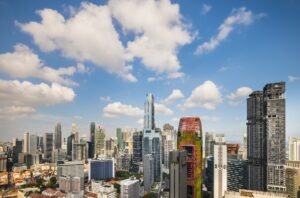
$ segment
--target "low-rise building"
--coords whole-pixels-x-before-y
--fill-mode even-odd
[[[259,191],[247,190],[241,189],[243,190],[239,190],[239,192],[230,191],[226,191],[224,197],[225,198],[251,198],[275,198],[273,197],[280,198],[287,198],[288,196],[287,194],[279,193],[267,192]]]

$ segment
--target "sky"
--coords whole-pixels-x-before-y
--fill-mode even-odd
[[[64,138],[71,132],[71,123],[76,123],[81,136],[89,137],[89,125],[92,120],[105,128],[107,137],[115,136],[115,130],[118,126],[125,130],[132,128],[143,129],[143,105],[148,92],[154,93],[156,127],[162,127],[164,123],[170,123],[177,129],[180,116],[200,116],[204,133],[209,131],[217,133],[224,133],[228,141],[241,142],[246,130],[246,98],[253,90],[262,90],[265,84],[280,81],[286,81],[286,136],[300,136],[300,124],[298,114],[300,107],[300,1],[293,0],[281,1],[255,0],[251,1],[233,0],[222,2],[214,0],[208,1],[191,0],[187,1],[153,0],[66,1],[54,0],[34,1],[0,0],[0,141],[10,141],[15,137],[22,138],[25,131],[41,135],[47,132],[54,132],[55,124],[61,121]]]

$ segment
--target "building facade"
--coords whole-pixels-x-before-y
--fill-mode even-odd
[[[114,158],[110,158],[112,159],[98,159],[92,160],[90,159],[88,163],[89,168],[88,175],[89,182],[91,180],[103,180],[110,179],[115,177],[115,163]]]
[[[215,139],[214,152],[214,190],[213,192],[214,198],[223,198],[224,196],[225,191],[227,191],[227,146],[225,140],[224,135],[216,135]]]
[[[187,198],[187,161],[186,163],[187,158],[187,154],[186,150],[182,150],[180,151],[171,151],[169,156],[169,160],[170,184],[170,197],[175,198]]]
[[[123,179],[120,183],[121,187],[120,197],[123,198],[139,198],[139,189],[140,183],[139,185],[139,180],[136,179],[132,177],[131,178],[124,180]]]
[[[202,128],[201,121],[199,117],[185,117],[180,119],[178,131],[177,135],[177,146],[178,150],[187,150],[187,197],[191,197],[195,198],[198,197],[202,197],[202,185],[203,181],[202,164]]]
[[[95,156],[96,156],[103,155],[101,156],[105,155],[105,132],[104,128],[100,127],[100,125],[97,125],[95,131],[95,152],[94,150]]]
[[[294,160],[300,161],[300,138],[293,137],[289,137],[288,146],[288,159],[292,161],[296,161]]]
[[[53,145],[53,133],[45,133],[43,140],[44,140],[44,158],[49,161],[52,161],[52,157]]]
[[[297,195],[297,193],[300,188],[300,161],[287,161],[286,164],[286,193],[292,198],[298,198]]]

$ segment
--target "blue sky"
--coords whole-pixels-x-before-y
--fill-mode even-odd
[[[115,0],[108,1],[22,1],[9,0],[0,2],[0,127],[0,140],[10,140],[14,137],[21,137],[25,131],[40,134],[54,131],[55,122],[61,122],[64,137],[70,133],[72,121],[77,123],[80,134],[88,136],[89,124],[92,120],[105,127],[108,136],[115,135],[115,128],[141,128],[143,105],[147,91],[153,93],[157,104],[156,124],[160,127],[165,123],[171,123],[177,128],[179,117],[193,115],[202,117],[203,132],[210,131],[226,134],[228,140],[236,142],[241,141],[246,129],[246,97],[253,90],[261,90],[266,83],[281,81],[286,81],[287,136],[299,136],[300,125],[298,119],[300,91],[300,2],[292,0],[284,1],[228,1],[224,2],[214,1],[157,1],[149,0],[141,2],[136,0],[119,2]]]

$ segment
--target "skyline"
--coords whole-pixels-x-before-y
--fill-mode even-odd
[[[0,139],[7,141],[15,137],[22,137],[25,131],[40,134],[47,132],[54,132],[56,122],[61,122],[63,138],[70,134],[72,121],[77,124],[79,133],[89,135],[90,121],[105,126],[107,137],[115,136],[116,128],[143,128],[142,122],[144,97],[149,92],[153,93],[156,103],[156,125],[161,128],[164,123],[170,123],[177,129],[180,116],[199,116],[202,121],[204,133],[210,131],[217,133],[224,133],[228,141],[241,141],[246,131],[246,98],[253,91],[261,89],[265,84],[280,81],[286,81],[286,136],[296,136],[299,132],[300,124],[297,119],[297,113],[300,109],[299,101],[300,73],[298,52],[300,51],[300,27],[298,26],[300,15],[300,2],[291,1],[270,3],[262,2],[258,5],[254,2],[234,1],[230,4],[218,5],[216,1],[180,3],[176,1],[163,1],[154,5],[152,0],[147,1],[147,6],[141,7],[135,0],[130,4],[126,1],[128,8],[119,10],[119,6],[113,0],[108,2],[104,1],[89,1],[93,3],[81,3],[77,1],[65,3],[45,1],[33,4],[20,2],[15,6],[15,1],[4,1],[0,3],[0,26],[5,28],[1,31],[0,44],[0,118],[1,132]],[[154,19],[145,24],[136,18],[135,13],[129,12],[134,8],[140,8],[141,12]],[[47,24],[61,29],[57,33],[40,31],[39,27],[49,28]],[[83,34],[70,34],[80,24]],[[113,52],[113,56],[107,59],[105,50]],[[92,18],[95,26],[83,23]],[[163,31],[173,36],[164,38]],[[82,35],[86,33],[90,36],[88,40]],[[109,48],[111,44],[120,48]],[[43,16],[45,23],[40,23]],[[99,37],[94,31],[101,33]],[[112,43],[107,43],[108,38]]]

